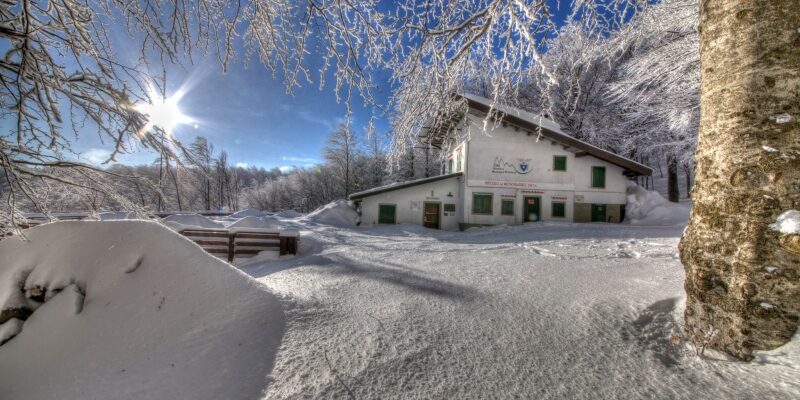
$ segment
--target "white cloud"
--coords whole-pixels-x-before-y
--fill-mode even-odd
[[[98,148],[92,148],[80,154],[80,158],[92,164],[99,165],[107,160],[111,153],[109,150],[102,149]]]
[[[238,162],[237,164],[236,162],[236,167],[241,168],[248,168],[248,163],[242,162]]]
[[[288,173],[294,170],[296,168],[293,166],[281,166],[277,168],[283,173]]]
[[[314,164],[318,161],[314,158],[292,157],[282,157],[282,160],[285,161],[297,163],[308,164]]]

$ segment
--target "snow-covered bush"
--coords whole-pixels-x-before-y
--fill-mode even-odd
[[[631,224],[652,225],[679,224],[686,223],[688,220],[690,208],[688,204],[672,203],[663,198],[658,192],[646,190],[630,180],[627,184],[627,203],[625,211],[625,220]]]

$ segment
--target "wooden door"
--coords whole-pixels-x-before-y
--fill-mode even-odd
[[[440,227],[440,203],[432,203],[424,202],[423,226],[430,228],[437,229],[441,228]]]
[[[523,222],[527,222],[538,221],[541,219],[540,215],[540,204],[541,202],[539,197],[523,197]]]
[[[606,222],[606,204],[592,204],[591,217],[591,222]]]

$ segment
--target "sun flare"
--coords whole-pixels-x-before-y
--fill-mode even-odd
[[[142,131],[147,131],[154,127],[158,127],[162,129],[168,134],[172,134],[175,127],[182,124],[189,124],[193,122],[193,119],[182,112],[178,104],[182,97],[182,90],[172,96],[166,97],[161,96],[153,87],[150,87],[148,95],[148,102],[135,105],[135,110],[147,116],[148,122]]]

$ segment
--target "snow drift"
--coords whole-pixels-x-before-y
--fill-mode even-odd
[[[229,216],[232,218],[257,217],[263,217],[267,215],[267,214],[260,210],[254,208],[250,208],[248,209],[242,210],[234,213]]]
[[[359,217],[355,210],[350,206],[346,200],[336,200],[326,205],[321,207],[305,216],[302,220],[320,224],[344,227],[350,227],[358,225],[359,221]]]
[[[143,219],[134,212],[122,211],[113,211],[111,212],[102,212],[98,214],[98,219],[102,221],[123,220],[132,220]]]
[[[200,228],[223,229],[223,225],[201,215],[191,213],[193,214],[177,214],[166,217],[162,220],[165,224],[174,229],[179,230],[187,227],[192,228]]]
[[[630,181],[627,184],[627,203],[625,213],[625,220],[634,225],[671,225],[684,224],[688,221],[690,209],[689,205],[685,204],[669,202],[661,196],[658,192],[647,190]]]
[[[227,228],[247,228],[268,229],[272,229],[277,230],[280,228],[278,223],[276,219],[269,217],[262,217],[248,216],[237,220],[227,226]]]
[[[0,303],[5,321],[0,320],[0,337],[8,341],[0,347],[0,399],[47,399],[128,398],[157,399],[180,398],[214,399],[259,398],[266,384],[284,330],[284,316],[278,300],[260,285],[229,265],[207,254],[190,241],[154,222],[142,221],[70,221],[43,225],[26,231],[29,241],[11,237],[0,242]]]
[[[283,210],[276,213],[275,212],[275,216],[282,218],[296,218],[301,217],[304,215],[294,210]]]

